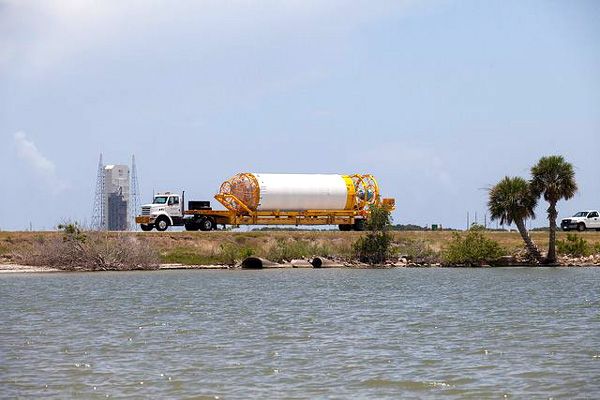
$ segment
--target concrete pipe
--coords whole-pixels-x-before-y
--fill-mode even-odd
[[[280,264],[271,261],[263,258],[257,257],[247,257],[242,261],[241,265],[242,269],[253,269],[274,268],[280,268]]]
[[[335,268],[342,267],[345,266],[341,263],[333,261],[324,257],[314,257],[311,261],[313,268]]]

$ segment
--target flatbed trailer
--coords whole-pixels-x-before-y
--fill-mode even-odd
[[[367,210],[316,210],[294,211],[256,211],[246,214],[242,214],[229,210],[187,210],[183,213],[189,217],[185,228],[193,231],[196,226],[201,230],[209,230],[208,225],[231,225],[235,226],[246,225],[292,225],[296,226],[309,225],[339,225],[341,230],[364,230],[365,221],[367,216]],[[206,219],[210,221],[207,225]]]

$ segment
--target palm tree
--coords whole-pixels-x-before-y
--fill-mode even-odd
[[[542,262],[542,257],[539,250],[529,235],[525,225],[526,218],[535,218],[534,210],[537,204],[537,199],[533,194],[527,181],[520,177],[509,177],[507,176],[489,190],[488,208],[490,212],[492,220],[500,220],[501,224],[511,224],[514,222],[525,243],[530,256],[538,262]]]
[[[549,237],[549,248],[546,260],[547,263],[556,263],[556,251],[555,247],[556,237],[556,221],[558,214],[556,207],[557,202],[562,199],[568,200],[573,197],[577,190],[577,184],[575,180],[575,174],[572,164],[566,162],[562,156],[553,155],[541,158],[536,165],[531,168],[531,173],[532,177],[530,183],[534,195],[539,198],[543,195],[544,199],[550,204],[547,210],[550,228]]]

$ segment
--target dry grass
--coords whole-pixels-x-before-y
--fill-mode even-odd
[[[24,265],[48,267],[69,271],[99,271],[116,270],[155,269],[159,267],[158,256],[155,250],[142,238],[126,234],[115,235],[97,232],[89,232],[83,233],[79,231],[75,234],[51,235],[47,237],[43,235],[34,237],[33,241],[22,243],[10,252],[13,261]]]
[[[282,254],[286,257],[321,255],[325,254],[308,254],[318,251],[328,252],[333,256],[344,258],[350,257],[352,244],[363,233],[357,232],[304,232],[277,231],[259,232],[241,232],[216,231],[212,232],[170,232],[106,233],[108,237],[118,241],[133,239],[150,249],[154,249],[160,254],[160,261],[187,264],[198,264],[231,263],[234,258],[243,256],[250,248],[253,254],[267,258],[275,253]],[[14,251],[33,245],[37,241],[63,237],[61,232],[0,232],[0,257],[7,261],[16,261],[10,257]],[[452,231],[403,231],[392,233],[394,245],[402,250],[411,241],[427,246],[434,252],[438,253],[452,240]],[[484,232],[485,236],[498,242],[509,254],[524,247],[518,232]],[[548,232],[531,232],[532,237],[542,251],[547,250]],[[600,232],[590,231],[577,234],[584,238],[592,246],[600,245]],[[559,232],[556,238],[565,239],[567,233]],[[276,249],[280,242],[286,243],[282,248]]]

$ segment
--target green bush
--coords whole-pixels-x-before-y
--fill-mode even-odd
[[[68,223],[59,224],[57,227],[58,229],[63,231],[63,241],[75,241],[85,243],[87,239],[85,232],[81,228],[77,222],[66,222]],[[40,241],[40,238],[43,243],[43,237],[37,236],[36,240]]]
[[[387,234],[382,232],[377,233],[370,233],[365,236],[359,238],[354,244],[354,248],[356,256],[360,261],[373,265],[378,265],[383,263],[389,258],[390,252],[391,237]]]
[[[383,263],[389,258],[391,251],[392,238],[389,232],[391,225],[391,216],[389,210],[381,206],[373,205],[370,208],[370,215],[366,225],[368,232],[366,235],[361,237],[354,243],[353,248],[355,255],[360,261],[373,265],[378,265]]]
[[[567,234],[566,240],[559,240],[556,242],[557,250],[559,254],[575,256],[576,257],[586,256],[592,254],[592,249],[589,245],[587,241],[580,236],[576,234]]]
[[[254,249],[246,246],[242,246],[234,243],[225,243],[220,245],[220,250],[218,256],[219,261],[226,264],[230,265],[234,265],[236,262],[241,261],[245,258],[254,255]]]
[[[599,254],[600,254],[600,242],[594,245],[594,253]]]
[[[454,233],[451,241],[444,250],[442,254],[445,263],[459,265],[468,265],[475,266],[490,262],[499,258],[504,255],[504,251],[496,241],[486,238],[480,229],[468,230],[465,234]]]

